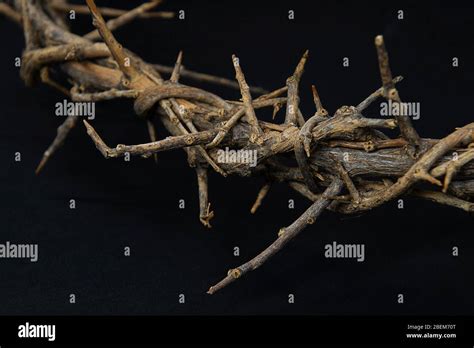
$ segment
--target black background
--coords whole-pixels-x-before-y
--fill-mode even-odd
[[[0,314],[439,314],[472,314],[474,308],[472,270],[474,245],[472,217],[462,211],[414,199],[405,199],[405,210],[397,209],[396,201],[357,217],[326,213],[266,265],[213,296],[205,294],[208,287],[222,278],[228,269],[247,261],[274,240],[280,227],[289,225],[310,203],[282,184],[273,187],[259,211],[253,216],[248,212],[263,180],[210,175],[210,197],[216,216],[210,231],[199,223],[196,179],[181,150],[159,154],[158,166],[151,159],[105,160],[96,149],[80,123],[37,178],[33,171],[61,121],[54,114],[54,105],[64,97],[48,87],[25,88],[13,60],[21,54],[24,44],[21,29],[2,18],[0,24],[2,43],[0,97],[1,106],[0,149],[1,242],[39,243],[39,261],[0,260]],[[471,34],[474,22],[471,9],[457,3],[421,2],[319,2],[311,6],[309,1],[246,1],[168,2],[161,9],[186,11],[186,20],[138,20],[116,32],[117,40],[149,62],[172,65],[179,50],[183,49],[186,68],[233,78],[231,54],[238,55],[249,83],[271,89],[282,87],[306,48],[311,52],[301,84],[301,107],[306,117],[314,112],[309,85],[316,83],[325,107],[332,112],[341,105],[355,105],[381,85],[373,41],[376,34],[384,35],[394,74],[406,77],[399,87],[402,100],[421,102],[421,119],[414,123],[423,137],[441,137],[472,120],[472,85],[474,69]],[[146,125],[135,116],[130,101],[114,101],[97,104],[94,125],[109,145],[148,142]],[[324,259],[325,243],[365,243],[366,261]],[[187,83],[209,89],[226,98],[239,99],[239,91],[182,80]],[[89,16],[79,16],[71,25],[76,33],[85,33],[93,29]],[[133,6],[131,1],[98,1],[98,5]],[[131,246],[132,256],[123,257],[123,247]],[[350,68],[342,67],[342,57],[350,57]],[[457,259],[451,255],[453,245],[461,249]],[[178,210],[178,199],[186,200],[186,209]],[[178,304],[178,294],[186,294],[186,304]],[[69,210],[69,199],[76,199],[77,209]],[[240,246],[241,256],[233,257],[233,246]],[[287,304],[288,293],[295,294],[295,304]],[[287,20],[289,9],[295,10],[295,21]],[[396,303],[399,292],[405,295],[405,304]],[[459,57],[459,68],[452,68],[452,57]],[[14,152],[21,152],[22,162],[14,162]],[[288,199],[295,199],[296,208],[288,209]],[[69,304],[70,293],[75,293],[77,304]],[[404,10],[404,20],[397,20],[398,9]],[[160,137],[167,136],[162,126],[157,124]]]

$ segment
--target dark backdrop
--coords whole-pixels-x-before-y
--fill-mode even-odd
[[[0,95],[2,123],[0,128],[1,242],[39,243],[39,261],[0,260],[0,314],[431,314],[472,314],[474,307],[472,274],[474,245],[472,216],[462,211],[408,198],[402,211],[393,202],[359,216],[348,217],[327,212],[267,264],[216,295],[206,295],[206,289],[224,276],[227,270],[248,260],[274,240],[280,227],[288,225],[310,204],[284,185],[273,186],[261,209],[253,217],[248,211],[263,180],[210,175],[210,197],[216,216],[211,231],[203,227],[198,220],[197,186],[194,171],[188,168],[183,151],[160,153],[157,166],[151,159],[104,160],[80,124],[39,176],[34,176],[34,169],[61,121],[54,114],[54,104],[64,97],[47,86],[25,87],[12,61],[21,54],[24,45],[21,29],[1,18],[0,27],[2,42]],[[341,105],[355,105],[381,85],[373,41],[376,34],[384,34],[394,73],[406,76],[399,88],[403,100],[421,102],[421,119],[414,123],[424,137],[441,137],[472,120],[472,83],[474,75],[472,44],[472,10],[454,2],[376,2],[328,1],[310,5],[310,1],[206,1],[168,2],[162,9],[186,11],[186,20],[139,20],[115,32],[118,41],[148,61],[172,65],[179,50],[183,49],[185,67],[230,78],[234,77],[230,54],[238,54],[249,83],[271,89],[282,87],[305,49],[310,49],[310,57],[301,84],[301,105],[305,116],[314,113],[309,85],[316,83],[325,107],[332,112]],[[108,144],[147,142],[146,125],[136,118],[129,101],[97,103],[95,126]],[[324,259],[325,243],[365,243],[366,261]],[[239,98],[239,91],[182,80],[186,83],[206,88],[228,98]],[[84,34],[92,29],[90,17],[82,16],[72,23],[75,31]],[[98,1],[99,5],[132,6],[130,1]],[[342,57],[350,57],[350,68],[342,67]],[[131,257],[123,257],[123,247],[131,246]],[[295,21],[286,19],[289,9],[295,10]],[[186,200],[186,209],[178,210],[178,199]],[[69,199],[76,199],[77,209],[69,210]],[[459,257],[451,256],[452,246],[459,246]],[[186,304],[177,303],[180,292],[186,295]],[[399,292],[405,295],[405,304],[396,303]],[[452,68],[452,57],[459,57],[459,68]],[[13,161],[17,150],[22,153],[22,162]],[[233,256],[233,246],[240,246],[240,257]],[[295,199],[296,208],[288,209],[288,199]],[[404,10],[404,20],[397,20],[398,9]],[[76,294],[76,304],[69,304],[70,293]],[[295,304],[288,304],[289,293],[295,294]],[[157,125],[160,138],[167,135],[161,126]]]

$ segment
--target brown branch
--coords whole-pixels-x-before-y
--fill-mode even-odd
[[[30,4],[29,0],[20,0],[21,6],[22,20],[23,28],[25,39],[25,51],[27,52],[37,48],[38,46],[37,39],[36,35],[37,35],[31,22],[29,13],[30,9]]]
[[[441,192],[433,191],[418,190],[414,190],[412,193],[414,196],[426,199],[437,203],[454,207],[465,211],[470,213],[474,213],[474,203],[457,198],[446,194]]]
[[[152,121],[153,120],[147,119],[146,121],[147,125],[147,129],[151,142],[155,142],[158,141],[156,130]],[[153,153],[153,158],[156,164],[157,162],[158,164],[158,155],[155,151],[155,153]]]
[[[73,101],[84,102],[92,102],[105,100],[109,100],[119,98],[130,98],[135,99],[139,96],[139,91],[135,90],[123,90],[111,89],[106,91],[93,93],[81,93],[77,87],[78,86],[74,86],[71,90],[71,97]]]
[[[60,84],[52,79],[49,74],[49,68],[47,67],[42,67],[40,71],[40,78],[43,83],[50,86],[64,94],[69,97],[70,97],[70,91]]]
[[[306,50],[298,64],[292,76],[287,79],[288,99],[285,120],[285,124],[297,124],[297,117],[299,101],[298,91],[298,87],[301,77],[303,73],[306,62],[310,51]]]
[[[354,204],[358,204],[360,202],[361,198],[359,193],[348,173],[341,162],[335,160],[338,171],[340,177],[343,181],[353,200]]]
[[[384,96],[385,90],[384,86],[383,86],[377,90],[370,95],[356,107],[359,113],[360,113],[373,103],[373,102],[379,98]],[[394,85],[399,82],[403,80],[403,76],[397,76],[391,81]]]
[[[68,13],[73,10],[76,14],[85,15],[89,15],[90,12],[87,6],[53,1],[51,5],[55,10]],[[175,17],[175,13],[170,11],[159,11],[157,12],[143,12],[138,14],[135,18],[144,18],[148,19],[151,18],[170,19]],[[105,17],[118,17],[128,13],[128,11],[120,9],[104,7],[99,7],[98,9],[101,14]]]
[[[397,182],[385,190],[376,193],[364,198],[359,204],[352,204],[347,206],[345,210],[348,212],[362,211],[371,209],[393,199],[407,191],[413,184],[420,180],[424,180],[441,185],[432,175],[428,174],[428,170],[448,151],[452,149],[468,137],[474,140],[474,122],[455,131],[438,142],[419,159],[403,176],[399,178]]]
[[[466,164],[474,159],[474,148],[472,148],[458,156],[459,157],[448,162],[444,162],[444,163],[431,170],[431,175],[436,178],[445,175],[443,187],[443,192],[446,193],[453,178],[456,173]]]
[[[271,182],[270,184],[269,182],[262,186],[262,187],[259,191],[256,199],[250,210],[252,214],[255,214],[257,210],[261,205],[263,201],[264,197],[265,198],[271,187]]]
[[[93,23],[96,28],[101,36],[108,47],[112,55],[119,66],[121,71],[125,74],[127,78],[134,79],[138,77],[138,71],[131,64],[127,63],[130,59],[124,52],[121,45],[118,43],[112,33],[107,26],[102,16],[96,6],[94,0],[86,0],[88,6],[91,12],[93,19]]]
[[[250,136],[250,141],[262,144],[261,143],[261,139],[262,131],[260,128],[252,103],[252,99],[247,82],[241,68],[239,59],[234,55],[232,55],[232,59],[236,74],[236,79],[238,82],[241,92],[244,105],[245,113],[247,117],[247,121],[251,126],[252,130],[252,134]]]
[[[42,158],[40,162],[35,171],[36,174],[39,174],[51,156],[56,152],[59,147],[61,147],[72,128],[74,128],[78,121],[78,117],[74,115],[69,115],[66,119],[57,129],[57,134],[52,143],[47,149],[44,153]]]
[[[163,1],[161,0],[152,0],[152,1],[144,3],[133,9],[125,12],[116,18],[109,20],[106,24],[109,31],[113,31],[124,25],[128,24],[136,18],[157,6]],[[85,38],[92,41],[100,39],[102,35],[98,30],[95,30],[83,36]],[[98,13],[102,14],[104,13],[97,9]]]
[[[372,140],[360,142],[356,141],[332,140],[326,143],[327,146],[332,147],[343,147],[355,149],[361,149],[366,151],[371,152],[382,149],[407,146],[408,142],[404,139],[398,138],[396,139],[378,140],[376,141]]]
[[[86,127],[88,135],[92,138],[99,151],[103,154],[105,158],[111,158],[123,156],[128,153],[132,155],[140,155],[144,157],[148,157],[154,153],[164,151],[209,143],[217,133],[217,130],[211,130],[198,133],[169,137],[159,141],[145,144],[135,145],[124,145],[120,144],[115,148],[113,149],[107,146],[91,125],[84,119],[83,122]]]
[[[400,97],[393,81],[389,63],[388,53],[387,53],[382,35],[378,35],[375,39],[375,44],[377,51],[382,82],[383,84],[383,95],[387,98],[397,103],[401,103]],[[396,117],[403,139],[404,137],[414,148],[418,147],[420,143],[420,138],[413,126],[410,119],[407,115],[401,115]]]
[[[239,84],[232,80],[225,78],[216,76],[209,74],[189,70],[183,66],[181,66],[180,74],[183,78],[187,78],[192,80],[197,81],[214,84],[231,88],[236,89],[240,89]],[[152,64],[153,68],[157,71],[161,73],[171,74],[174,68],[163,65],[157,64]],[[257,94],[264,94],[269,92],[264,89],[257,86],[249,86],[250,92]]]
[[[22,18],[21,14],[16,11],[6,3],[0,3],[0,14],[2,14],[13,21],[20,25],[22,25]]]
[[[214,213],[210,209],[210,204],[208,200],[208,183],[207,170],[199,165],[198,165],[196,169],[197,177],[198,181],[199,197],[199,201],[200,211],[199,218],[203,225],[209,228],[211,227],[210,220],[214,217]]]
[[[180,51],[177,58],[176,62],[171,75],[170,80],[172,82],[177,83],[180,77],[182,65],[182,59],[183,55],[182,51]]]
[[[245,108],[239,108],[225,123],[219,131],[215,138],[205,147],[210,148],[215,147],[219,145],[224,138],[229,132],[238,122],[245,113]],[[268,94],[255,99],[252,105],[253,108],[260,108],[268,106],[277,104],[286,101],[281,99],[276,100],[272,97],[277,93],[272,92]],[[282,130],[286,128],[284,126],[272,125],[268,123],[263,122],[267,127],[270,126],[270,127],[274,126],[278,130]]]
[[[295,141],[294,148],[295,157],[306,184],[312,192],[318,192],[318,187],[314,179],[313,174],[308,157],[310,157],[312,136],[312,129],[319,123],[326,120],[328,115],[327,111],[326,111],[323,106],[316,88],[313,84],[312,87],[313,99],[317,110],[314,116],[304,123]]]
[[[309,224],[313,224],[319,216],[329,204],[330,202],[329,196],[335,196],[340,192],[342,185],[342,181],[336,178],[324,192],[322,196],[315,202],[294,222],[289,226],[281,229],[276,240],[268,247],[258,255],[246,263],[236,268],[229,270],[228,275],[222,280],[208,289],[208,294],[213,294],[230,284],[247,273],[256,269],[266,262],[271,257],[279,251],[290,241],[294,238]]]

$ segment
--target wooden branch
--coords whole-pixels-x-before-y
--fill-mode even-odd
[[[57,134],[53,141],[44,153],[42,158],[35,171],[35,174],[39,174],[51,156],[56,152],[59,147],[61,147],[70,131],[74,128],[78,120],[77,116],[72,115],[67,117],[63,123],[57,128]]]
[[[247,82],[241,68],[239,59],[234,55],[232,57],[233,64],[236,72],[236,79],[238,82],[241,92],[244,105],[245,113],[248,121],[252,128],[252,133],[250,136],[250,141],[262,144],[261,143],[261,139],[262,131],[260,128],[252,103],[252,99]]]
[[[154,0],[145,3],[129,11],[125,12],[116,18],[109,20],[106,24],[108,30],[113,31],[122,26],[127,24],[136,18],[157,6],[163,1],[161,0]],[[100,39],[101,35],[98,30],[95,30],[85,35],[84,34],[84,38],[94,41]],[[104,13],[98,10],[97,10],[100,15]]]
[[[225,78],[216,76],[209,74],[188,70],[185,66],[181,66],[180,73],[181,77],[190,79],[196,81],[208,83],[231,88],[236,89],[240,89],[239,84],[232,80]],[[172,73],[174,68],[167,66],[159,64],[152,64],[152,67],[157,71],[161,73],[170,74]],[[249,86],[250,93],[261,94],[265,94],[269,92],[263,88],[256,86]]]
[[[263,264],[317,218],[325,208],[345,215],[368,210],[407,194],[472,212],[474,195],[474,122],[458,129],[440,140],[420,138],[406,115],[392,119],[367,118],[361,113],[380,96],[401,103],[395,84],[402,78],[393,79],[383,39],[380,35],[375,40],[383,85],[356,106],[342,106],[330,117],[324,108],[316,88],[312,88],[316,113],[306,121],[299,108],[299,85],[309,52],[304,54],[286,85],[254,99],[240,65],[233,56],[237,82],[189,71],[183,67],[181,51],[174,67],[148,64],[137,55],[122,47],[110,31],[137,17],[147,17],[146,11],[155,6],[158,1],[142,5],[130,11],[103,9],[109,16],[119,16],[106,24],[93,0],[86,0],[97,30],[104,43],[94,43],[87,38],[71,33],[51,11],[44,12],[44,7],[32,0],[17,0],[12,7],[0,3],[0,12],[21,25],[25,35],[26,49],[24,54],[21,75],[28,84],[34,82],[38,72],[43,82],[71,96],[74,101],[93,102],[117,98],[129,98],[133,100],[135,113],[147,122],[151,143],[108,147],[90,123],[82,120],[93,142],[106,159],[129,155],[148,157],[167,150],[184,149],[188,162],[196,172],[199,196],[199,220],[208,227],[213,216],[208,199],[208,170],[212,168],[223,175],[262,176],[268,181],[261,189],[251,210],[254,214],[274,182],[284,183],[312,201],[312,205],[290,226],[281,229],[277,240],[249,262],[231,270],[224,279],[208,290],[212,294]],[[178,83],[181,76],[241,89],[242,100],[230,101],[202,89]],[[78,116],[69,116],[58,129],[56,137],[44,154],[37,173],[63,142],[78,120]],[[223,146],[255,155],[251,164],[218,161]],[[259,108],[271,107],[276,111],[286,104],[285,122],[281,123],[259,121],[257,115]],[[73,87],[71,92],[50,78],[48,71],[53,65]],[[156,136],[151,117],[157,117],[170,136],[159,141]],[[400,127],[402,138],[391,139],[381,131]],[[410,147],[418,149],[415,157],[405,150]],[[162,78],[159,71],[170,75],[169,82]],[[423,189],[421,183],[433,185],[431,190]],[[455,160],[451,155],[452,151],[459,153]],[[340,192],[345,185],[348,194]],[[76,10],[85,11],[78,4]],[[117,62],[118,68],[113,63],[110,56]],[[55,7],[50,2],[46,9]]]
[[[207,169],[203,168],[202,166],[198,165],[196,169],[197,177],[198,181],[199,197],[199,201],[200,211],[199,218],[203,225],[209,228],[211,227],[210,220],[214,217],[214,213],[210,209],[210,204],[208,201],[208,184]]]
[[[315,202],[295,221],[289,226],[281,229],[276,240],[268,247],[258,255],[246,263],[236,268],[229,270],[227,276],[208,290],[208,294],[213,294],[230,284],[247,273],[256,269],[266,262],[270,258],[283,248],[286,244],[294,238],[309,224],[314,224],[316,220],[319,216],[329,204],[331,201],[328,197],[337,195],[340,191],[342,186],[342,181],[339,179],[334,179],[330,186],[326,189],[321,197]]]
[[[1,4],[0,2],[0,14],[2,14],[13,21],[20,25],[22,25],[22,17],[20,13],[16,11],[11,7],[7,4],[2,2]]]
[[[70,11],[74,11],[76,14],[85,15],[89,15],[90,12],[87,6],[53,1],[51,6],[58,11],[69,13]],[[155,18],[166,19],[170,19],[175,17],[175,13],[170,11],[160,11],[156,12],[141,12],[135,17],[140,18],[144,18],[151,19]],[[129,11],[115,8],[103,7],[99,7],[98,9],[101,14],[105,17],[118,17],[123,15],[129,13]]]
[[[256,199],[250,210],[252,214],[255,214],[257,210],[261,205],[263,201],[264,197],[265,198],[271,187],[271,184],[269,182],[262,186],[262,187],[259,191]]]
[[[387,98],[397,103],[401,103],[401,101],[393,80],[389,63],[388,54],[385,47],[383,36],[379,35],[375,39],[375,44],[377,51],[382,82],[383,84],[383,95]],[[420,142],[420,138],[413,126],[408,115],[400,115],[396,117],[403,139],[404,137],[413,147],[418,147]]]
[[[108,47],[112,55],[119,66],[121,71],[125,74],[127,78],[132,79],[136,78],[138,75],[137,69],[127,62],[131,59],[124,52],[121,45],[116,41],[112,33],[108,28],[102,16],[96,6],[94,0],[86,0],[88,6],[91,12],[93,19],[93,24],[97,29],[104,41]]]
[[[298,91],[298,87],[301,77],[303,73],[306,62],[309,55],[308,49],[303,55],[296,68],[292,76],[287,79],[288,99],[285,120],[285,124],[297,124],[297,117],[299,101]]]

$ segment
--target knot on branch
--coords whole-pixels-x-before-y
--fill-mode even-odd
[[[346,117],[354,115],[358,113],[357,108],[353,106],[347,106],[345,105],[336,110],[334,117]]]
[[[241,272],[240,269],[236,268],[234,269],[232,269],[228,271],[228,275],[235,279],[239,278],[241,276]]]

